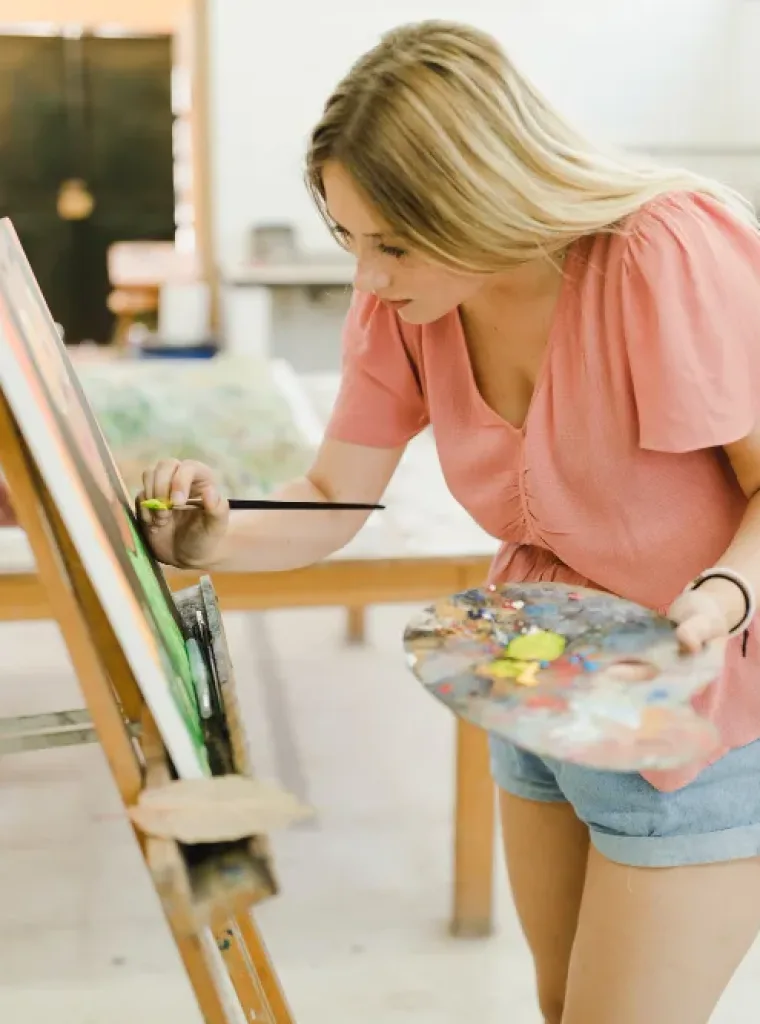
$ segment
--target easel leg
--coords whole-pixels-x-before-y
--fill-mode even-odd
[[[215,930],[216,941],[242,1009],[246,1021],[268,1024],[295,1024],[292,1017],[262,941],[251,916],[242,912]]]
[[[216,942],[241,1008],[244,1019],[248,1022],[262,1022],[262,1024],[276,1024],[258,980],[250,965],[249,959],[242,945],[239,935],[231,918],[227,926],[214,931]]]
[[[490,773],[488,742],[486,732],[457,719],[457,765],[455,827],[454,904],[451,928],[453,934],[462,937],[483,937],[491,934],[493,929],[492,915],[495,825],[495,795]]]
[[[350,606],[346,608],[346,643],[354,645],[364,644],[366,636],[366,608],[362,606]]]
[[[174,929],[172,929],[177,947],[180,953],[204,1020],[205,1024],[229,1024],[229,1020],[219,993],[212,968],[200,936],[196,934],[191,936],[181,935]]]
[[[251,914],[244,912],[237,916],[236,921],[241,937],[250,956],[272,1012],[275,1024],[294,1024],[294,1020],[258,929]]]

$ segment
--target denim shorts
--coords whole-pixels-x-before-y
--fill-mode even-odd
[[[490,738],[492,776],[499,787],[512,795],[539,802],[569,802],[579,819],[588,825],[592,843],[608,859],[627,865],[641,867],[667,867],[713,863],[760,856],[760,740],[733,750],[702,771],[696,779],[676,792],[662,793],[637,773],[620,773],[596,770],[534,755],[493,734]]]

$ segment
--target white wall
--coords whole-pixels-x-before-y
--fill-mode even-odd
[[[249,225],[262,219],[293,220],[305,246],[321,248],[330,243],[310,204],[301,180],[304,143],[327,95],[355,58],[376,42],[380,33],[395,24],[434,16],[469,21],[494,33],[558,106],[586,127],[616,142],[643,147],[760,147],[760,3],[754,0],[386,0],[376,6],[351,0],[212,0],[212,94],[215,220],[218,252],[225,263],[244,258]],[[712,168],[743,187],[760,189],[758,158],[735,153],[722,161],[690,154],[689,160],[701,168]]]
[[[19,23],[47,23],[55,25],[66,24],[93,26],[115,25],[137,31],[172,32],[189,7],[190,0],[20,0],[0,0],[0,23],[15,25]]]

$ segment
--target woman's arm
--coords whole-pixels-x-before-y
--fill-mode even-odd
[[[753,589],[754,593],[760,597],[760,425],[747,437],[724,448],[739,483],[750,502],[737,532],[728,548],[719,561],[719,565],[733,569],[744,577]],[[730,624],[738,622],[744,613],[744,600],[738,587],[727,581],[713,578],[703,585],[720,603]]]
[[[362,511],[237,511],[231,514],[228,529],[212,567],[216,569],[231,568],[252,571],[281,571],[301,568],[318,562],[346,545],[364,525],[370,513]],[[297,501],[378,503],[401,459],[405,446],[391,449],[351,444],[327,438],[322,444],[311,468],[304,477],[288,483],[269,496],[274,499]]]
[[[756,596],[760,599],[760,425],[750,435],[724,448],[739,483],[748,499],[748,505],[741,523],[730,545],[717,562],[718,566],[734,570],[746,580]],[[670,610],[671,618],[680,623],[678,636],[689,650],[697,650],[708,640],[723,636],[740,621],[745,613],[745,602],[741,589],[731,581],[719,578],[706,579],[699,588],[678,598]]]

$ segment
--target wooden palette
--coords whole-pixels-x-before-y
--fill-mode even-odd
[[[692,710],[691,698],[717,678],[722,668],[722,650],[714,644],[695,655],[681,652],[671,621],[636,604],[599,591],[551,583],[502,585],[463,592],[425,609],[410,622],[403,637],[410,668],[427,689],[459,717],[543,756],[608,770],[635,771],[678,767],[708,754],[718,743],[715,728]]]

